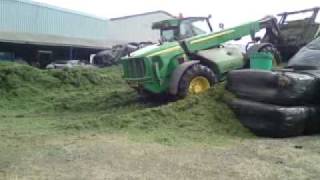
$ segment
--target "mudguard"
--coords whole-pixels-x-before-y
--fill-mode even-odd
[[[201,62],[197,60],[192,60],[194,61],[188,61],[182,64],[175,69],[171,76],[170,81],[170,86],[169,93],[172,95],[177,95],[178,92],[178,88],[180,80],[184,73],[187,69],[195,64],[197,64]]]
[[[310,72],[276,71],[272,72],[268,71],[250,70],[237,70],[229,73],[227,78],[228,80],[227,85],[227,89],[239,97],[245,99],[274,104],[279,105],[284,105],[293,106],[311,104],[316,104],[319,100],[320,81],[315,75]]]
[[[254,133],[259,136],[267,137],[280,138],[290,137],[297,136],[301,135],[305,133],[310,134],[319,132],[320,127],[319,122],[319,118],[315,118],[318,114],[318,108],[314,107],[301,106],[291,107],[287,107],[268,104],[244,100],[236,99],[229,103],[231,107],[243,125],[248,128]]]

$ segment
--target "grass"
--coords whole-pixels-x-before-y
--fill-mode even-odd
[[[9,63],[0,63],[0,179],[89,179],[104,174],[108,180],[108,175],[118,175],[123,178],[129,177],[162,177],[162,175],[171,174],[171,179],[206,179],[210,178],[223,179],[286,179],[315,179],[319,173],[319,169],[316,165],[319,161],[318,150],[319,144],[317,137],[311,138],[276,140],[254,139],[251,133],[241,125],[224,102],[225,97],[230,98],[229,94],[225,92],[223,84],[202,95],[189,97],[180,101],[163,104],[140,101],[137,94],[121,79],[121,68],[115,67],[106,69],[90,70],[79,69],[71,70],[39,70],[31,67]],[[301,145],[304,149],[295,149],[294,145]]]
[[[9,63],[0,64],[0,116],[4,120],[0,121],[2,129],[23,131],[27,130],[31,135],[37,133],[38,129],[43,129],[47,131],[60,131],[64,133],[72,133],[78,131],[90,131],[123,132],[142,137],[150,137],[152,141],[168,144],[176,144],[180,142],[211,142],[228,137],[251,137],[250,133],[240,125],[230,110],[222,100],[225,94],[223,86],[218,87],[203,95],[191,97],[186,99],[161,106],[151,103],[144,103],[139,100],[137,94],[129,88],[121,78],[121,71],[119,67],[97,70],[80,69],[70,70],[40,70],[27,66]]]

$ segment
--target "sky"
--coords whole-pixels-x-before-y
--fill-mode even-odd
[[[182,13],[185,17],[190,16],[205,16],[212,15],[212,21],[215,23],[223,23],[227,26],[232,26],[252,20],[257,20],[267,15],[276,14],[285,11],[298,10],[311,7],[320,6],[320,0],[264,0],[266,1],[258,0],[33,0],[64,8],[78,11],[104,18],[112,18],[158,10],[163,10],[175,15]]]

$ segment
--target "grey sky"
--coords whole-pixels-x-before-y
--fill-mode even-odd
[[[184,14],[184,16],[206,16],[211,13],[213,17],[213,21],[218,22],[223,22],[229,26],[252,20],[255,20],[269,14],[273,14],[284,11],[296,10],[318,6],[320,6],[320,0],[292,0],[288,1],[282,0],[238,0],[112,0],[114,1],[106,0],[35,0],[37,1],[46,3],[65,8],[79,11],[106,18],[110,18],[140,13],[157,10],[164,10],[177,16],[180,12]]]

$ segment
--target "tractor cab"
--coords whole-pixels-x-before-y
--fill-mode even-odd
[[[195,36],[203,34],[211,33],[212,31],[212,27],[209,20],[212,17],[208,16],[210,17],[197,17],[179,18],[171,19],[158,22],[154,23],[152,27],[152,29],[160,30],[161,40],[161,42],[171,42],[178,41]]]

